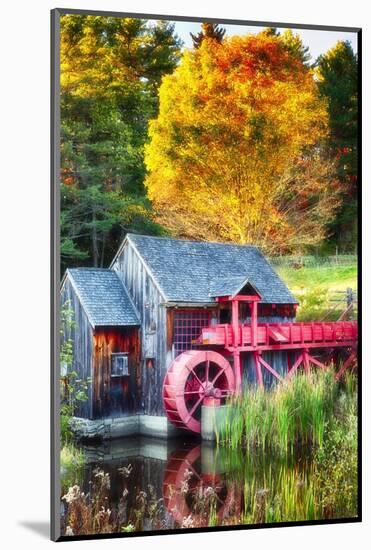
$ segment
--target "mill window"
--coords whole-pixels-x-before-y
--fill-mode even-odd
[[[128,353],[111,353],[111,377],[127,376],[129,375],[128,366]]]
[[[173,340],[175,356],[176,356],[183,352],[194,348],[192,341],[199,337],[203,328],[209,326],[210,322],[210,312],[207,310],[196,310],[192,311],[174,311],[174,325]]]

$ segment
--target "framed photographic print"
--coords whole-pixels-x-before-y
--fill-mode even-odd
[[[52,18],[52,539],[62,540],[360,521],[360,364],[358,326],[361,307],[359,250],[360,158],[360,79],[361,29],[331,27],[199,18],[55,9]]]

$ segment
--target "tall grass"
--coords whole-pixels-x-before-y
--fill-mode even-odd
[[[73,485],[80,484],[82,481],[85,463],[85,454],[81,449],[72,443],[67,443],[61,448],[60,457],[60,466],[62,490],[66,490]]]
[[[320,372],[307,378],[303,375],[292,380],[291,384],[281,387],[270,393],[254,390],[234,403],[240,408],[230,410],[230,425],[227,430],[228,438],[221,436],[220,441],[224,444],[225,460],[232,484],[243,487],[243,508],[239,519],[231,518],[228,522],[249,524],[353,517],[357,516],[358,481],[357,436],[357,376],[347,372],[342,382],[335,383],[331,373]],[[244,424],[242,439],[233,438],[233,421],[238,425]],[[249,394],[253,399],[249,406],[243,407]],[[240,418],[248,410],[251,414],[250,419]],[[253,419],[261,423],[254,426]]]
[[[82,450],[71,443],[64,445],[61,449],[60,458],[61,468],[69,469],[78,468],[83,466],[85,462],[84,454]]]
[[[330,368],[325,371],[314,371],[307,375],[297,375],[291,380],[277,386],[273,390],[265,391],[254,386],[249,388],[242,396],[232,398],[227,409],[227,417],[223,426],[219,428],[217,437],[220,444],[235,449],[242,445],[248,447],[268,447],[285,452],[299,445],[313,445],[322,447],[326,425],[331,419],[334,413],[336,403],[339,398],[340,388],[338,383],[334,379],[334,373]]]
[[[316,488],[311,476],[306,473],[300,474],[293,469],[287,469],[283,468],[278,474],[274,475],[272,470],[268,470],[268,474],[265,478],[263,487],[257,485],[255,477],[250,484],[245,480],[244,492],[243,511],[241,512],[240,521],[243,524],[272,523],[286,521],[293,521],[314,520],[321,517],[320,511],[316,505]]]
[[[321,502],[323,516],[327,518],[338,517],[354,517],[357,513],[358,487],[358,437],[357,378],[347,373],[343,383],[343,389],[337,401],[332,421],[326,429],[324,445],[316,451],[315,460],[316,467],[314,477],[316,485],[320,488]]]

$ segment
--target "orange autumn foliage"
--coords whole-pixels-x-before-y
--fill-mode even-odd
[[[220,42],[206,38],[198,49],[185,52],[181,63],[173,73],[164,77],[160,90],[160,109],[158,118],[150,123],[145,159],[148,171],[146,182],[149,196],[157,209],[160,222],[179,235],[216,240],[258,244],[266,249],[283,251],[294,245],[314,244],[324,238],[326,224],[332,217],[338,206],[337,187],[331,162],[323,158],[320,145],[327,132],[327,116],[326,103],[319,95],[312,71],[286,47],[281,37],[261,33],[257,35],[235,36]]]

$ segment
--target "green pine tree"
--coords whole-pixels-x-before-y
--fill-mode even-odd
[[[196,49],[199,48],[205,38],[216,40],[218,43],[222,43],[226,30],[219,27],[219,25],[215,23],[201,23],[201,31],[196,35],[190,32],[193,42],[193,44]]]
[[[174,25],[164,21],[151,25],[141,19],[67,15],[62,17],[61,26],[61,242],[62,270],[69,265],[107,265],[126,231],[160,232],[161,228],[152,221],[151,206],[146,198],[143,183],[145,172],[143,153],[149,119],[156,117],[158,110],[158,89],[163,75],[172,72],[179,59],[181,43],[174,33]]]
[[[337,174],[342,186],[342,206],[332,227],[337,245],[341,248],[345,247],[353,251],[356,242],[357,220],[357,167],[358,151],[357,134],[358,112],[358,66],[357,57],[348,41],[339,42],[325,54],[319,57],[317,61],[317,75],[320,92],[328,101],[330,132],[328,140],[328,146],[331,153],[337,160]]]

